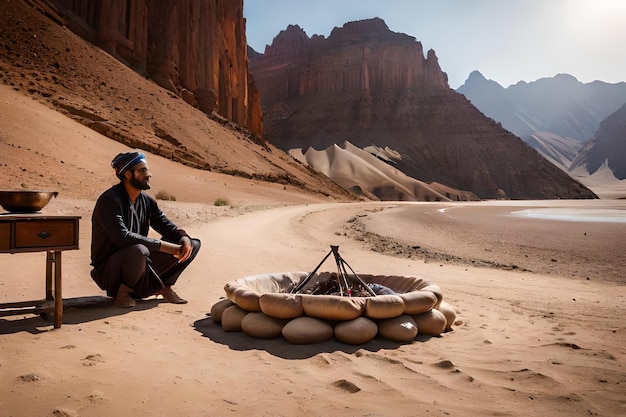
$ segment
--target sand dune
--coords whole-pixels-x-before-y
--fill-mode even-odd
[[[345,141],[343,146],[335,145],[323,150],[308,149],[303,153],[301,149],[294,149],[289,153],[295,158],[307,164],[314,169],[324,174],[340,185],[357,193],[375,199],[397,201],[446,201],[451,199],[424,183],[407,175],[367,151],[352,145],[349,141]],[[461,192],[455,190],[456,195]]]
[[[626,199],[626,180],[618,180],[613,174],[611,170],[607,167],[606,163],[592,175],[589,175],[579,167],[569,174],[571,175],[586,186],[591,189],[602,199]]]

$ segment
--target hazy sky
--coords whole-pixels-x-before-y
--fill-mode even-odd
[[[298,24],[310,37],[315,34],[328,37],[334,27],[341,27],[346,22],[377,17],[382,18],[392,31],[411,35],[421,42],[425,53],[430,49],[435,49],[442,70],[448,74],[450,86],[455,89],[462,85],[473,70],[479,70],[486,78],[491,79],[506,87],[521,80],[530,81],[566,72],[584,83],[597,80],[613,83],[626,81],[626,0],[244,0],[248,44],[258,52],[263,52],[277,34],[291,24]]]

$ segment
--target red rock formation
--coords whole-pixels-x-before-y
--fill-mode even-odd
[[[140,72],[144,72],[157,83],[209,114],[215,110],[221,115],[261,136],[263,132],[258,92],[249,76],[243,8],[243,0],[178,0],[159,2],[144,0],[103,0],[99,1],[61,0],[51,0],[69,20],[69,25],[74,31],[96,43],[109,53],[121,59]]]
[[[440,68],[434,51],[430,50],[424,58],[422,45],[411,36],[392,32],[380,18],[351,22],[333,30],[328,38],[317,36],[310,38],[298,26],[290,26],[279,34],[263,54],[250,54],[250,68],[261,93],[266,139],[283,150],[313,147],[320,150],[347,140],[361,148],[373,145],[383,148],[387,147],[401,155],[394,166],[409,176],[428,183],[437,182],[457,189],[470,191],[482,198],[595,198],[593,193],[550,163],[516,137],[480,112],[464,97],[449,88],[446,75]]]
[[[428,58],[424,59],[422,45],[410,36],[390,31],[385,22],[378,18],[348,23],[341,28],[335,28],[327,39],[317,35],[310,39],[299,26],[290,25],[286,30],[281,32],[267,48],[261,59],[251,59],[251,70],[260,89],[263,107],[268,109],[274,102],[286,102],[289,97],[333,93],[351,92],[366,93],[389,89],[416,88],[431,86],[448,88],[447,78],[440,68],[434,51],[428,51]]]

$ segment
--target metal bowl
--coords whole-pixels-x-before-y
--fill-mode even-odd
[[[10,191],[0,190],[0,204],[6,211],[16,213],[33,213],[39,211],[48,204],[52,197],[56,197],[59,193],[55,191]]]

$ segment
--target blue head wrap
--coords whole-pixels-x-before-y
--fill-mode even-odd
[[[127,171],[139,163],[145,161],[145,155],[141,153],[137,152],[129,152],[125,153],[121,153],[116,156],[111,163],[112,168],[115,168],[116,176],[120,177]]]

